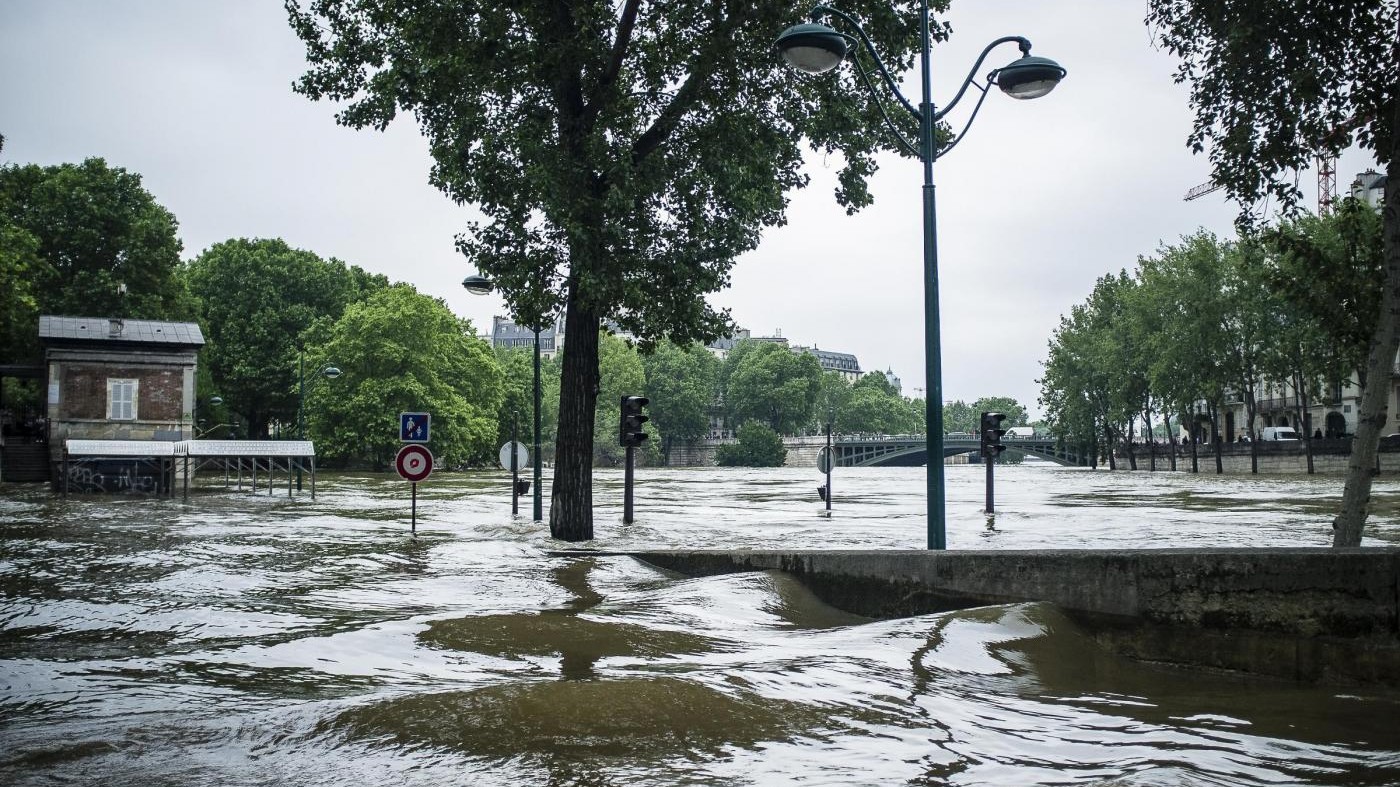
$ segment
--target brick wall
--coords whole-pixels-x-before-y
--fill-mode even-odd
[[[174,367],[130,366],[98,364],[66,364],[63,369],[60,398],[60,419],[107,419],[107,379],[138,379],[139,397],[137,407],[138,421],[180,421],[183,410],[183,369]]]

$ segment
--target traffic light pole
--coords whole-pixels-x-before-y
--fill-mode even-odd
[[[984,451],[983,460],[986,465],[985,496],[985,512],[989,514],[995,513],[994,498],[994,467],[996,462],[996,458],[993,451]]]
[[[631,524],[633,520],[633,489],[634,447],[629,445],[625,451],[624,486],[624,499],[623,524]]]

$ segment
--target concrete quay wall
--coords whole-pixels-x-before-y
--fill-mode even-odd
[[[738,442],[733,438],[721,440],[705,440],[692,444],[671,446],[668,467],[711,467],[716,465],[715,454],[721,444]],[[824,435],[810,437],[790,437],[782,439],[787,452],[784,467],[815,467],[818,453],[826,443]]]
[[[831,606],[870,617],[900,617],[988,605],[1024,602],[1053,602],[1087,628],[1100,643],[1124,655],[1144,660],[1239,671],[1306,682],[1379,684],[1400,687],[1400,549],[1285,549],[1062,550],[1050,551],[655,551],[624,553],[649,564],[691,576],[755,570],[777,570],[791,573]]]

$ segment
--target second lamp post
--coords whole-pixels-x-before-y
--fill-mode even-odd
[[[925,364],[926,380],[928,549],[946,549],[941,358],[935,199],[933,165],[937,158],[957,144],[972,122],[991,84],[1016,99],[1038,98],[1050,92],[1068,72],[1052,60],[1030,55],[1031,43],[1023,37],[1011,36],[997,39],[985,47],[952,100],[941,110],[936,110],[931,98],[931,55],[930,14],[927,0],[921,4],[921,101],[916,109],[901,93],[868,37],[854,18],[830,6],[818,5],[810,12],[810,22],[792,26],[781,34],[775,44],[788,64],[811,75],[831,71],[844,60],[851,42],[865,47],[887,88],[920,125],[917,144],[907,138],[887,115],[884,119],[899,143],[923,162],[923,226],[925,305]],[[935,142],[935,126],[959,101],[971,85],[982,93],[963,130],[940,151]],[[988,74],[986,87],[974,81],[988,53],[1002,43],[1018,43],[1022,57]],[[824,15],[840,19],[858,35],[858,39],[845,35],[819,21]],[[874,85],[866,78],[864,82],[874,95]]]
[[[532,515],[533,521],[542,521],[542,458],[540,453],[541,417],[541,369],[540,328],[537,324],[533,329],[533,480]],[[491,292],[494,288],[494,284],[491,280],[479,275],[469,275],[463,281],[463,286],[470,293],[481,295]]]

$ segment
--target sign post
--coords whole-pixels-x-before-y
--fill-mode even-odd
[[[402,478],[411,482],[412,489],[411,532],[416,538],[416,489],[417,483],[424,480],[430,475],[433,468],[433,457],[428,448],[420,444],[411,443],[403,446],[396,455],[395,462],[395,469]]]
[[[518,477],[518,472],[521,467],[527,465],[530,460],[528,449],[521,443],[513,439],[511,441],[502,445],[498,458],[502,469],[509,470],[512,475],[512,516],[518,515],[518,496],[528,489],[528,481],[521,482]]]

